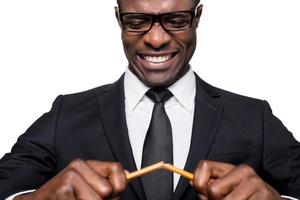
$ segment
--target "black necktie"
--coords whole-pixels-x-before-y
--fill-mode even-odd
[[[149,90],[146,94],[155,104],[153,109],[151,121],[148,129],[143,148],[142,167],[145,167],[160,161],[173,164],[173,154],[172,131],[170,121],[165,111],[164,104],[172,95],[170,91],[164,88],[154,88]],[[173,195],[173,174],[164,170],[159,170],[148,174],[142,177],[142,182],[145,190],[146,196],[148,200],[171,200]]]

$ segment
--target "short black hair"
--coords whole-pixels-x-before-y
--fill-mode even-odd
[[[123,0],[117,0],[117,3],[120,8],[121,5],[121,1]],[[195,4],[195,6],[199,4],[200,0],[194,0]]]

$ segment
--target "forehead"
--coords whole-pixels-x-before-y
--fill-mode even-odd
[[[171,12],[185,10],[189,10],[193,8],[194,6],[194,0],[120,0],[121,6],[120,4],[121,10],[121,12],[131,12],[152,13],[157,14],[160,13]]]

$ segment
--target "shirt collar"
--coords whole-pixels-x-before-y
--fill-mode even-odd
[[[170,86],[168,88],[172,93],[178,102],[190,113],[192,113],[193,112],[195,95],[196,93],[196,83],[195,74],[194,74],[192,69],[190,68],[188,72],[182,77]]]
[[[134,110],[136,106],[141,100],[145,94],[150,88],[143,83],[128,69],[125,72],[124,83],[124,87],[125,99],[128,106],[130,110]]]
[[[195,76],[192,69],[190,68],[188,72],[182,77],[170,86],[168,88],[172,93],[177,101],[190,113],[192,113],[193,112],[194,102],[196,91],[196,83]],[[138,103],[141,101],[145,94],[150,88],[143,83],[128,69],[127,69],[125,73],[124,82],[124,86],[125,96],[126,102],[130,110],[134,110]]]

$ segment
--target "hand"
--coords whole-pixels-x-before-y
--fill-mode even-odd
[[[71,200],[78,200],[89,199],[87,200],[114,198],[112,199],[119,198],[122,193],[125,189],[127,183],[125,173],[123,167],[118,163],[107,162],[74,160],[63,170],[48,182],[41,187],[33,193],[26,195],[21,195],[15,198],[15,200],[23,199],[26,200],[54,199]]]
[[[246,165],[235,166],[230,164],[218,162],[210,161],[200,161],[194,173],[194,177],[192,185],[199,192],[199,196],[201,200],[221,200],[219,199],[226,200],[246,199],[249,200],[260,200],[264,199],[269,200],[280,200],[281,198],[277,191],[261,179],[250,166]]]

